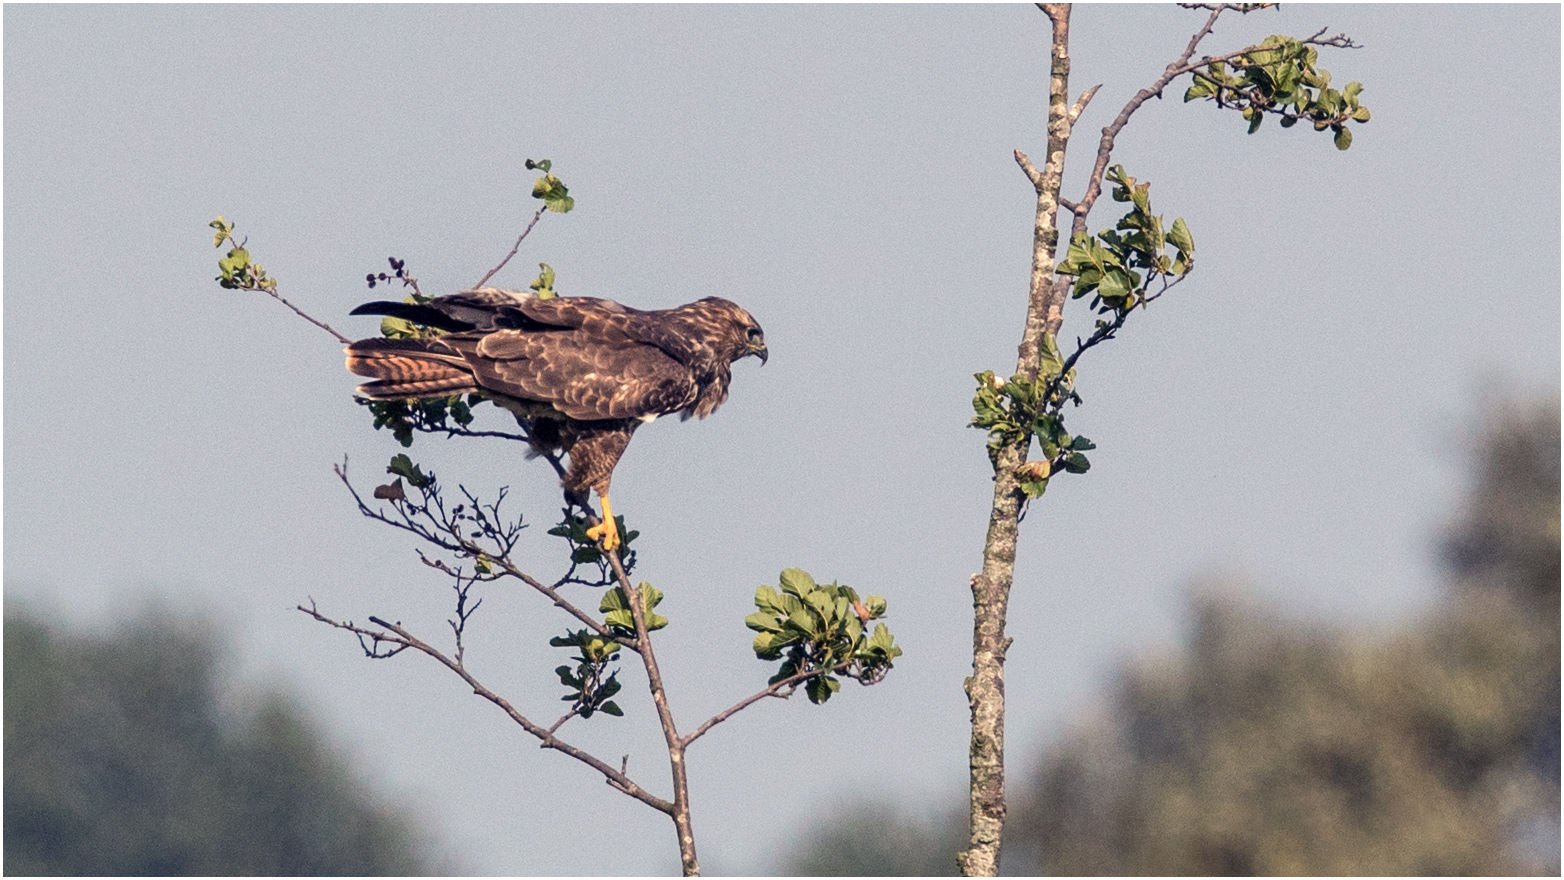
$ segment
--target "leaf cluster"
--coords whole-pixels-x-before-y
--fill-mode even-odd
[[[277,281],[267,275],[262,266],[251,261],[251,255],[243,244],[233,238],[233,225],[220,216],[208,225],[216,231],[213,237],[215,247],[221,248],[226,241],[232,245],[226,256],[218,261],[220,274],[215,279],[224,289],[239,289],[275,292]]]
[[[587,629],[567,631],[567,635],[551,638],[549,644],[555,647],[574,647],[578,653],[570,659],[576,660],[576,666],[560,665],[555,671],[561,682],[569,691],[561,700],[571,702],[571,711],[584,719],[589,718],[598,710],[615,717],[623,716],[623,710],[610,699],[623,687],[617,678],[618,670],[607,672],[608,664],[618,659],[621,646],[616,642],[605,638]]]
[[[617,586],[605,593],[598,610],[605,614],[604,623],[613,632],[626,638],[634,638],[636,634],[632,610],[623,588]],[[667,618],[655,613],[654,609],[662,600],[664,594],[648,583],[642,582],[636,587],[642,599],[642,611],[648,632],[665,628],[669,622]]]
[[[1085,452],[1097,448],[1087,437],[1069,434],[1064,424],[1063,405],[1067,402],[1080,402],[1073,390],[1074,369],[1065,370],[1053,337],[1043,337],[1041,367],[1036,381],[1018,374],[1005,381],[989,370],[975,375],[978,386],[973,402],[975,413],[970,426],[988,430],[988,448],[991,461],[998,467],[998,452],[1004,447],[1037,439],[1043,455],[1043,460],[1027,461],[1018,468],[1020,487],[1029,498],[1041,497],[1052,476],[1060,472],[1084,473],[1091,467]]]
[[[1150,209],[1149,184],[1128,175],[1120,164],[1106,171],[1113,199],[1131,206],[1114,228],[1093,236],[1081,231],[1072,236],[1066,258],[1056,268],[1060,275],[1075,276],[1072,298],[1093,295],[1092,305],[1099,314],[1094,331],[1068,359],[1063,357],[1053,336],[1044,334],[1038,346],[1038,367],[1035,379],[1019,372],[1006,381],[989,370],[977,374],[971,426],[987,431],[990,460],[998,469],[1001,449],[1024,446],[1029,453],[1031,438],[1037,438],[1043,458],[1024,462],[1016,469],[1019,487],[1029,499],[1042,496],[1051,478],[1060,472],[1085,473],[1091,466],[1085,453],[1096,447],[1087,437],[1070,434],[1064,423],[1064,404],[1082,402],[1075,390],[1075,364],[1084,351],[1115,336],[1132,311],[1156,298],[1188,274],[1194,267],[1194,242],[1184,219],[1176,218],[1170,226]]]
[[[1316,131],[1332,130],[1338,150],[1350,149],[1352,137],[1348,122],[1366,123],[1372,115],[1358,100],[1364,85],[1354,80],[1340,90],[1330,88],[1330,72],[1317,67],[1318,50],[1302,41],[1281,35],[1267,36],[1258,49],[1233,57],[1231,66],[1224,60],[1213,60],[1202,70],[1193,70],[1193,83],[1185,93],[1184,101],[1213,100],[1221,107],[1239,108],[1251,134],[1258,130],[1266,113],[1279,114],[1282,127],[1290,127],[1301,121],[1309,121]]]
[[[583,514],[575,514],[547,531],[549,535],[565,538],[572,546],[570,558],[573,565],[597,564],[607,577],[607,559],[596,540],[586,534],[591,524]],[[633,570],[636,562],[636,553],[629,545],[642,534],[637,530],[628,529],[623,515],[616,514],[614,518],[622,542],[618,551],[622,565],[627,573]]]
[[[550,646],[577,648],[575,668],[563,664],[555,669],[560,681],[570,691],[560,699],[572,702],[572,712],[585,719],[599,710],[613,716],[623,716],[623,710],[610,700],[622,688],[617,677],[618,670],[608,671],[608,664],[617,660],[622,646],[618,642],[590,629],[568,630],[566,635],[550,639]],[[636,637],[634,618],[623,588],[615,587],[604,594],[599,606],[606,628],[614,634],[632,640]],[[643,617],[649,632],[667,627],[669,620],[654,611],[664,595],[648,583],[642,582],[637,589],[641,597]]]
[[[545,176],[536,179],[532,192],[532,196],[543,201],[548,210],[557,213],[566,213],[574,208],[576,202],[568,193],[568,189],[562,181],[551,173],[551,159],[536,160],[527,159],[524,166],[530,170],[542,170]]]
[[[473,422],[471,407],[490,398],[476,392],[468,395],[464,401],[463,395],[416,400],[375,401],[356,397],[355,402],[368,408],[374,416],[374,429],[389,428],[400,445],[406,448],[411,446],[414,432],[456,434]]]
[[[1194,244],[1189,229],[1182,218],[1176,218],[1170,227],[1165,227],[1163,217],[1151,213],[1148,182],[1140,182],[1125,173],[1123,165],[1113,165],[1105,176],[1113,186],[1111,194],[1114,201],[1130,203],[1131,209],[1117,222],[1115,229],[1102,231],[1095,238],[1081,231],[1072,236],[1066,258],[1056,267],[1059,274],[1076,276],[1072,298],[1094,294],[1092,305],[1100,314],[1122,315],[1158,295],[1172,283],[1168,279],[1185,277],[1194,267]],[[1150,289],[1152,281],[1162,281],[1162,287],[1153,293]],[[1170,244],[1175,252],[1170,256],[1166,250]]]
[[[757,589],[754,600],[758,610],[744,619],[746,626],[759,633],[752,644],[757,657],[766,661],[784,659],[780,669],[768,680],[771,685],[802,674],[816,673],[804,687],[811,703],[822,704],[841,687],[833,672],[870,685],[882,679],[902,651],[884,623],[877,624],[871,634],[864,631],[869,622],[885,616],[887,602],[876,595],[862,600],[851,587],[834,583],[819,586],[808,572],[794,568],[782,570],[779,579],[781,592],[764,584]]]
[[[540,263],[540,274],[529,285],[530,289],[534,291],[539,299],[550,299],[559,296],[554,287],[556,275],[552,267],[546,263]]]

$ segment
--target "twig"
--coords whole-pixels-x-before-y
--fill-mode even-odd
[[[852,660],[845,660],[830,669],[822,668],[802,671],[775,683],[713,716],[680,740],[686,747],[714,727],[755,702],[770,697],[785,699],[789,698],[799,685],[812,678],[832,673],[845,674],[852,664]]]
[[[506,700],[483,685],[459,663],[432,646],[418,639],[403,627],[373,616],[368,619],[385,631],[375,631],[347,622],[339,622],[320,613],[312,602],[309,608],[299,604],[297,609],[325,624],[354,633],[377,642],[388,642],[420,651],[444,665],[467,683],[475,694],[495,704],[527,732],[540,740],[540,747],[559,751],[597,770],[611,786],[666,814],[673,815],[674,804],[647,792],[622,772],[582,750],[561,741],[549,730],[534,723],[519,712]]]
[[[346,457],[342,465],[333,465],[333,470],[349,491],[362,515],[410,533],[444,550],[476,559],[483,559],[503,573],[485,580],[494,580],[503,575],[516,578],[548,598],[556,605],[603,637],[614,640],[629,650],[639,653],[639,643],[613,634],[606,626],[562,596],[555,588],[541,582],[515,565],[509,555],[516,540],[516,529],[501,534],[493,524],[479,526],[485,536],[497,542],[493,550],[483,547],[465,535],[454,514],[446,512],[433,475],[429,475],[430,487],[413,487],[423,496],[423,505],[401,500],[390,502],[397,515],[393,517],[367,505],[348,479]],[[431,525],[419,520],[423,516]],[[491,505],[491,514],[498,505]]]
[[[538,208],[532,220],[520,235],[512,249],[499,264],[489,271],[474,285],[473,289],[482,288],[486,282],[506,265],[510,259],[516,255],[522,242],[536,225],[547,208],[547,204]]]
[[[1086,193],[1078,202],[1068,203],[1061,201],[1075,215],[1071,234],[1086,231],[1086,217],[1101,193],[1102,184],[1117,134],[1125,127],[1133,113],[1152,97],[1159,97],[1166,86],[1179,76],[1217,62],[1224,62],[1265,48],[1257,44],[1219,56],[1206,56],[1197,61],[1190,61],[1198,45],[1211,31],[1219,16],[1227,10],[1247,11],[1256,7],[1245,4],[1197,4],[1179,4],[1186,8],[1211,10],[1207,20],[1192,36],[1183,53],[1166,67],[1163,72],[1152,84],[1136,93],[1110,124],[1103,129],[1095,162]],[[1327,28],[1323,28],[1299,43],[1303,44],[1344,48],[1361,48],[1343,34],[1321,40]]]
[[[349,344],[354,341],[343,335],[327,324],[314,318],[300,309],[271,288],[251,288],[262,290],[289,308],[301,317],[329,333],[344,345]]]

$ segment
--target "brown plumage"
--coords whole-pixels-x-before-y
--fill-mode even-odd
[[[420,339],[370,338],[347,346],[347,370],[377,380],[358,387],[358,393],[372,400],[405,400],[481,392],[516,415],[539,451],[562,450],[571,460],[563,482],[569,501],[587,506],[586,490],[596,489],[604,507],[601,524],[588,532],[610,550],[620,543],[608,499],[612,473],[636,426],[666,414],[706,417],[727,399],[733,361],[754,354],[764,363],[768,355],[762,329],[743,308],[715,296],[672,309],[644,311],[588,296],[540,299],[533,294],[484,288],[434,299],[421,305],[375,301],[358,307],[351,314],[379,314],[402,318],[446,332]]]

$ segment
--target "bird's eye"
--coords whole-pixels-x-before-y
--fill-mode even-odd
[[[751,327],[747,332],[747,338],[751,343],[763,341],[763,333],[759,327]]]

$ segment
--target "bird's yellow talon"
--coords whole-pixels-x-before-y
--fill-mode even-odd
[[[605,551],[616,550],[621,543],[616,524],[611,508],[608,496],[600,491],[600,499],[604,510],[599,524],[589,528],[586,532],[587,537],[592,540],[601,542],[601,548]]]
[[[608,520],[590,528],[585,532],[588,538],[601,544],[601,549],[608,551],[617,549],[621,542],[617,530],[614,526],[612,520]]]

